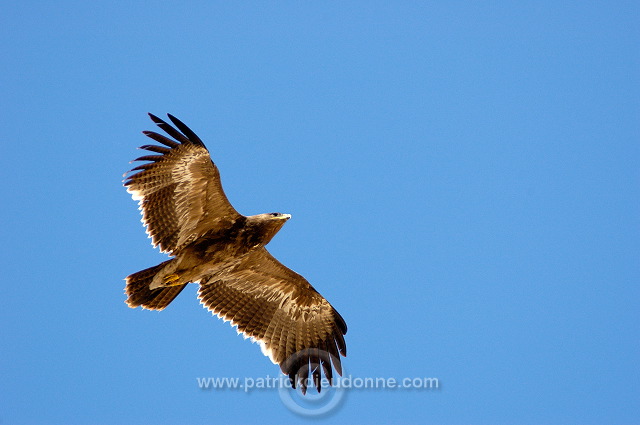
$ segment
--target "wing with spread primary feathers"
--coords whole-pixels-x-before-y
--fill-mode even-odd
[[[332,362],[338,373],[342,374],[340,355],[346,356],[346,346],[343,336],[347,331],[347,326],[337,311],[308,282],[305,278],[284,266],[268,253],[267,249],[261,248],[251,253],[229,271],[200,282],[199,297],[202,304],[211,311],[238,328],[238,332],[258,342],[264,353],[288,375],[293,386],[301,384],[302,391],[306,392],[306,378],[312,373],[316,387],[320,392],[320,369],[322,369],[330,383],[332,378]]]
[[[229,202],[222,188],[218,169],[211,159],[208,150],[198,136],[174,116],[168,115],[178,130],[156,116],[149,114],[152,120],[174,140],[154,132],[144,132],[144,134],[164,146],[146,145],[140,148],[159,154],[139,157],[136,161],[149,161],[132,169],[124,184],[134,200],[138,200],[143,216],[142,220],[154,246],[159,246],[162,252],[173,253],[208,231],[227,228],[241,216]]]

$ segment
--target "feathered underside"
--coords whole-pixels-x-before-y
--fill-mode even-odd
[[[293,386],[299,385],[306,392],[308,377],[312,377],[314,385],[320,391],[320,379],[322,370],[330,383],[333,376],[332,363],[338,373],[342,373],[340,356],[346,356],[346,346],[343,335],[347,333],[347,326],[336,310],[301,276],[283,265],[262,248],[254,248],[242,257],[223,259],[217,257],[220,262],[234,266],[221,271],[213,266],[212,271],[192,280],[200,283],[199,298],[203,305],[217,315],[237,327],[239,333],[258,342],[264,353],[290,377]],[[144,156],[136,159],[145,163],[132,169],[124,184],[134,199],[139,201],[142,219],[153,245],[174,256],[173,260],[128,276],[126,292],[129,306],[163,310],[180,292],[186,283],[174,287],[151,289],[150,284],[157,273],[162,273],[165,265],[180,261],[186,254],[185,248],[208,244],[204,234],[229,235],[234,233],[224,231],[247,221],[230,204],[222,188],[218,169],[211,159],[208,150],[198,136],[179,120],[169,115],[176,129],[156,116],[149,114],[152,120],[173,139],[154,132],[143,133],[162,145],[145,145],[140,148],[157,154]],[[229,239],[228,244],[242,243],[238,240]]]
[[[148,161],[132,169],[124,184],[134,200],[138,200],[142,216],[142,221],[154,247],[159,246],[161,251],[172,255],[208,231],[227,228],[241,216],[229,202],[222,188],[219,171],[211,159],[208,150],[198,136],[179,120],[169,114],[170,119],[182,132],[178,131],[156,116],[149,114],[153,121],[176,140],[173,140],[154,132],[146,131],[142,133],[165,146],[145,145],[140,148],[160,154],[143,156],[133,161]]]

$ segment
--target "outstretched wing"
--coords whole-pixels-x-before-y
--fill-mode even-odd
[[[179,120],[168,114],[170,119],[178,130],[156,116],[149,114],[152,120],[174,140],[154,132],[145,131],[144,134],[165,146],[145,145],[140,148],[160,154],[139,157],[135,161],[149,161],[132,169],[124,184],[134,200],[138,200],[143,216],[142,220],[154,246],[159,246],[162,252],[173,253],[208,231],[227,228],[242,216],[230,204],[222,188],[218,169],[211,159],[208,150],[198,136]]]
[[[198,297],[203,305],[217,315],[238,328],[238,332],[259,342],[264,353],[288,375],[294,388],[297,382],[305,393],[307,377],[312,374],[316,388],[320,391],[320,371],[321,367],[330,384],[332,379],[332,362],[338,373],[343,374],[339,355],[346,356],[346,345],[343,337],[348,329],[342,317],[309,283],[305,278],[281,264],[263,247],[250,253],[238,264],[225,273],[201,281]]]

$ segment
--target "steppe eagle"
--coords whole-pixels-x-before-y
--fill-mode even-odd
[[[222,188],[219,171],[200,138],[182,122],[168,113],[169,118],[176,128],[150,113],[152,120],[173,139],[148,130],[142,133],[162,145],[145,145],[140,148],[155,153],[135,159],[145,162],[126,173],[124,184],[134,200],[139,201],[142,219],[153,245],[174,258],[126,277],[126,291],[128,307],[162,310],[190,283],[199,283],[198,297],[202,305],[260,345],[263,352],[288,375],[292,386],[300,385],[301,391],[306,392],[308,378],[312,378],[316,388],[320,392],[321,368],[330,384],[332,380],[332,362],[338,374],[342,374],[340,355],[347,356],[344,336],[348,330],[345,321],[326,299],[315,290],[304,277],[284,266],[268,252],[265,246],[291,216],[277,212],[247,216],[240,215],[229,202]]]

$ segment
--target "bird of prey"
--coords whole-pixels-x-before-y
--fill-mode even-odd
[[[180,120],[168,114],[175,127],[149,113],[154,123],[173,139],[154,132],[142,132],[161,145],[145,145],[140,148],[154,153],[133,160],[145,162],[126,173],[124,184],[133,199],[139,201],[142,219],[153,245],[173,258],[128,276],[125,289],[128,306],[156,310],[165,309],[189,282],[199,284],[198,298],[203,306],[219,317],[237,327],[237,331],[260,345],[263,352],[287,374],[293,389],[298,385],[305,394],[308,380],[311,376],[317,389],[321,389],[321,369],[331,385],[332,379],[332,362],[338,374],[342,374],[340,355],[347,356],[344,336],[348,330],[345,321],[326,299],[316,291],[304,277],[283,265],[264,248],[291,216],[277,212],[247,216],[239,214],[229,202],[222,188],[219,171],[200,138]]]

